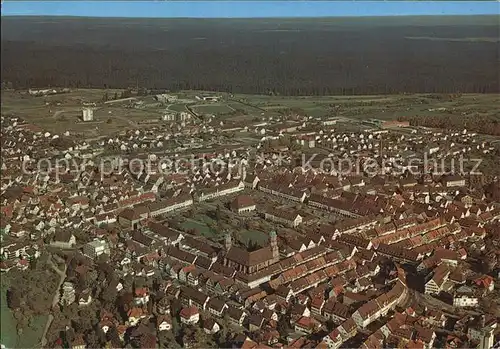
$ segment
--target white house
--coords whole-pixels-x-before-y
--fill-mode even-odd
[[[93,259],[94,259],[103,254],[108,254],[108,256],[110,252],[109,247],[106,241],[102,240],[93,240],[83,246],[83,251],[84,255],[85,255]]]
[[[282,210],[273,210],[265,213],[265,219],[268,220],[286,225],[292,227],[296,227],[302,223],[303,218],[298,213]]]
[[[203,322],[203,328],[206,334],[213,334],[217,333],[220,329],[220,325],[214,320],[210,318]]]
[[[475,307],[479,305],[479,297],[475,294],[474,289],[465,285],[461,285],[455,292],[453,299],[453,305],[456,307]]]
[[[442,291],[443,286],[448,279],[450,271],[445,264],[441,264],[441,265],[437,267],[432,278],[425,284],[425,294],[437,294]]]
[[[243,181],[231,181],[225,184],[224,184],[200,191],[198,197],[198,201],[204,201],[231,194],[244,190],[245,187]]]
[[[136,326],[139,322],[142,319],[146,318],[146,314],[143,309],[138,307],[134,307],[129,310],[127,314],[128,316],[128,322],[130,326]]]
[[[166,331],[170,331],[172,328],[172,322],[170,316],[162,315],[161,315],[157,317],[157,329],[159,332]]]
[[[477,307],[479,304],[478,298],[474,296],[470,295],[463,294],[461,295],[454,296],[453,301],[453,306],[458,307]]]
[[[134,301],[136,305],[144,305],[148,303],[150,298],[150,296],[148,288],[144,287],[140,288],[137,288],[135,291],[134,297]]]
[[[340,347],[343,342],[343,339],[338,329],[335,329],[323,338],[323,343],[326,344],[329,349],[336,349]]]
[[[150,216],[154,217],[160,215],[169,213],[176,210],[185,208],[193,205],[193,198],[189,195],[180,195],[182,196],[175,197],[165,200],[153,203],[149,205],[149,211]]]
[[[92,298],[91,293],[89,289],[85,289],[81,294],[79,298],[78,303],[80,306],[84,306],[88,305],[92,302]]]
[[[200,318],[199,309],[194,306],[189,306],[191,307],[184,308],[181,310],[180,315],[181,322],[184,324],[191,325],[198,323]]]

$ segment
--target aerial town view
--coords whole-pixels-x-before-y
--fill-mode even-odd
[[[500,348],[500,98],[498,2],[447,2],[442,9],[426,2],[411,13],[392,2],[348,5],[342,10],[320,3],[285,1],[253,11],[236,1],[224,1],[224,20],[207,2],[137,3],[116,2],[117,14],[92,15],[85,7],[86,2],[31,2],[15,1],[2,3],[0,297],[1,348],[244,348],[361,348],[365,349]],[[375,13],[352,11],[352,5],[379,8]],[[161,15],[160,6],[174,6],[177,16]],[[126,17],[125,10],[142,13],[150,14]],[[283,16],[271,11],[278,6]]]

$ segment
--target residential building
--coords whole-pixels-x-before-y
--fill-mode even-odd
[[[182,323],[186,324],[191,325],[198,323],[200,318],[200,314],[198,308],[195,306],[191,306],[189,307],[183,308],[180,313],[180,318]]]
[[[75,302],[76,297],[75,290],[73,283],[69,282],[64,282],[62,286],[62,293],[59,302],[62,305],[69,305]]]
[[[297,212],[279,209],[273,209],[265,212],[265,219],[291,227],[296,227],[302,223],[303,217],[299,214]]]
[[[238,195],[231,203],[231,209],[239,214],[240,214],[253,211],[256,209],[256,205],[254,201],[251,196],[245,195]]]
[[[205,201],[213,199],[219,197],[232,194],[244,190],[245,187],[243,181],[237,181],[233,180],[226,183],[227,184],[222,184],[217,186],[206,189],[200,190],[198,194],[198,201]]]
[[[109,255],[110,251],[109,246],[107,242],[103,240],[93,240],[83,246],[83,254],[93,259],[97,258],[98,257],[103,254]]]

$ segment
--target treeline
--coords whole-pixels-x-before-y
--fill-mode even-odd
[[[136,85],[150,89],[223,91],[233,93],[299,95],[338,95],[383,94],[426,92],[433,93],[492,93],[500,91],[498,78],[492,72],[497,71],[498,52],[495,43],[485,42],[410,40],[406,37],[434,36],[438,33],[447,37],[497,37],[497,27],[492,25],[422,26],[377,26],[369,28],[350,25],[337,27],[322,23],[287,22],[288,29],[284,30],[276,23],[249,22],[244,25],[199,21],[183,23],[150,25],[132,24],[126,26],[104,20],[66,19],[64,23],[55,20],[36,23],[10,19],[3,27],[2,48],[2,78],[15,88],[58,86],[68,87],[125,88]]]
[[[138,85],[152,89],[222,91],[232,93],[297,95],[357,95],[429,92],[430,93],[453,93],[457,92],[478,93],[493,93],[499,91],[498,81],[489,81],[467,70],[456,71],[452,65],[433,75],[434,67],[430,64],[416,67],[423,75],[418,77],[414,67],[407,65],[408,71],[400,74],[387,66],[389,59],[379,52],[378,60],[374,58],[370,64],[375,67],[366,77],[372,82],[364,82],[362,67],[367,64],[360,60],[354,67],[333,71],[326,66],[311,66],[312,57],[308,55],[294,57],[294,61],[280,59],[279,66],[271,52],[253,53],[255,61],[241,61],[240,68],[230,66],[239,64],[231,52],[220,52],[218,58],[200,53],[198,62],[190,64],[181,53],[163,56],[156,52],[104,51],[97,51],[91,48],[81,50],[75,47],[42,47],[20,43],[7,42],[2,44],[2,78],[11,86],[15,88],[59,87],[80,88],[125,88]],[[227,67],[219,67],[221,61],[227,61]],[[357,60],[357,57],[344,57],[348,60]],[[445,75],[454,75],[454,80],[448,79]],[[205,62],[206,69],[201,67],[201,61]]]
[[[500,121],[492,117],[484,116],[461,116],[459,117],[451,115],[449,116],[425,116],[403,117],[398,118],[401,121],[410,121],[410,124],[414,126],[420,126],[434,128],[450,129],[461,130],[466,129],[469,131],[485,134],[500,136]]]

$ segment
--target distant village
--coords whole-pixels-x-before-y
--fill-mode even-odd
[[[218,347],[251,349],[272,348],[493,348],[499,341],[500,182],[496,175],[485,172],[485,162],[499,160],[498,140],[465,130],[437,129],[410,126],[407,121],[367,121],[355,131],[343,127],[354,122],[336,117],[319,118],[307,116],[260,118],[246,124],[219,119],[212,115],[195,115],[187,110],[162,114],[160,125],[124,129],[114,135],[82,140],[69,133],[53,134],[16,116],[1,116],[1,270],[3,279],[39,274],[41,269],[53,270],[59,280],[46,306],[51,315],[41,341],[46,348],[197,348]],[[7,302],[12,311],[37,313],[27,296],[10,284]],[[93,121],[92,108],[83,106],[82,121]],[[196,99],[213,103],[221,97],[199,95]],[[170,95],[157,95],[156,101],[172,99]],[[484,159],[477,171],[474,159]]]

